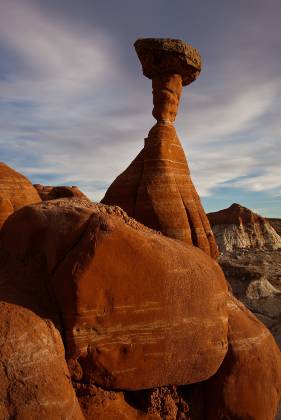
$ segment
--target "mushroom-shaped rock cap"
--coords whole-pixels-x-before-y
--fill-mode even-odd
[[[134,45],[135,48],[143,69],[143,74],[150,79],[152,79],[160,75],[169,73],[174,74],[180,74],[182,77],[182,82],[185,87],[197,78],[201,70],[201,57],[198,50],[180,40],[175,39],[153,38],[141,38],[136,41]]]

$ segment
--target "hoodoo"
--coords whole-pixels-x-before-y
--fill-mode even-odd
[[[144,147],[135,159],[125,171],[117,177],[107,191],[102,201],[104,204],[118,205],[138,221],[171,237],[199,247],[209,255],[215,258],[218,254],[217,246],[210,225],[203,208],[200,199],[192,182],[186,158],[174,126],[183,86],[190,84],[197,78],[201,70],[201,57],[197,50],[180,40],[147,38],[137,40],[134,45],[142,66],[144,75],[152,80],[153,96],[153,109],[152,114],[157,121],[145,141]]]

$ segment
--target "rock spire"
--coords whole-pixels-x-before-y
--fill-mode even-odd
[[[188,85],[198,77],[201,69],[201,58],[197,50],[180,40],[147,38],[137,40],[134,45],[142,66],[144,75],[152,80],[153,96],[153,103],[154,107],[152,113],[157,122],[150,131],[145,141],[144,147],[135,159],[125,171],[115,179],[107,191],[102,201],[106,204],[118,205],[130,215],[142,223],[167,235],[198,247],[214,258],[218,255],[217,246],[210,225],[203,208],[200,199],[192,182],[186,158],[173,124],[176,118],[183,85]]]

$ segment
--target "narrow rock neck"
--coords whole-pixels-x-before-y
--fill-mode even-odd
[[[152,83],[153,103],[154,107],[152,113],[153,116],[158,122],[166,124],[172,125],[176,118],[177,113],[180,99],[182,91],[182,79],[181,75],[177,74],[165,74],[156,77],[152,79]]]

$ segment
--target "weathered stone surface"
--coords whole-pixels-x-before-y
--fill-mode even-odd
[[[52,200],[62,198],[71,198],[75,197],[83,199],[88,199],[88,197],[82,192],[81,192],[77,186],[47,186],[39,184],[34,184],[34,186],[43,201],[50,200]]]
[[[76,383],[76,392],[82,409],[85,416],[86,420],[106,420],[110,419],[119,420],[161,420],[160,413],[155,413],[151,414],[146,412],[142,409],[138,409],[127,402],[122,392],[107,391],[95,386],[87,384],[82,384]],[[176,418],[170,416],[169,420],[176,420]]]
[[[278,234],[266,219],[246,208],[238,204],[234,203],[229,208],[221,210],[217,212],[209,213],[208,216],[210,222],[219,248],[222,252],[235,250],[241,248],[266,249],[276,249],[281,248],[281,238]]]
[[[278,234],[280,237],[281,235],[281,219],[279,218],[268,218],[265,220],[267,220]]]
[[[281,250],[253,249],[238,249],[231,252],[226,252],[220,257],[218,261],[222,268],[235,296],[247,306],[270,330],[281,348]]]
[[[2,162],[0,162],[0,229],[7,217],[15,211],[25,205],[41,201],[41,200],[37,192],[28,179],[8,166]]]
[[[281,395],[281,354],[273,338],[264,325],[260,322],[236,299],[231,297],[228,304],[229,316],[229,348],[227,356],[219,370],[206,384],[205,410],[208,420],[215,420],[227,418],[236,419],[275,420]]]
[[[161,74],[177,74],[181,76],[184,86],[189,84],[197,78],[201,70],[201,58],[198,50],[180,40],[175,39],[155,38],[143,38],[137,40],[134,45],[138,56],[141,62],[143,70],[143,74],[148,78],[152,79]]]
[[[227,332],[227,319],[225,313],[225,296],[227,287],[219,266],[199,249],[156,233],[129,218],[121,209],[92,203],[76,199],[63,199],[25,207],[10,217],[1,232],[0,245],[4,254],[13,253],[13,261],[25,261],[17,287],[27,287],[31,292],[33,279],[38,283],[44,276],[39,274],[46,272],[50,297],[54,296],[62,316],[67,355],[74,377],[93,381],[98,385],[120,389],[139,389],[170,384],[185,384],[205,380],[216,372],[227,350],[226,336]],[[21,226],[23,230],[21,240],[15,240],[14,232]],[[35,278],[31,267],[36,267]]]
[[[180,70],[171,66],[170,55],[174,58],[177,66],[184,66],[179,56],[185,52],[185,44],[175,40],[148,40],[138,40],[135,45],[138,54],[145,69],[145,74],[152,78],[154,110],[153,115],[158,123],[150,130],[143,149],[131,164],[112,184],[107,191],[102,201],[104,204],[117,205],[124,209],[129,215],[142,223],[171,237],[195,245],[212,257],[217,257],[218,251],[214,237],[200,200],[192,182],[185,155],[173,125],[177,112],[183,84]],[[152,71],[146,69],[151,68],[151,59],[155,66]],[[161,60],[155,59],[161,53]]]
[[[72,420],[83,420],[84,418],[72,387],[69,372],[64,356],[64,349],[60,335],[51,321],[42,319],[24,307],[1,301],[0,306],[0,416],[1,420],[19,419],[24,420],[36,419],[51,420],[67,419]]]

